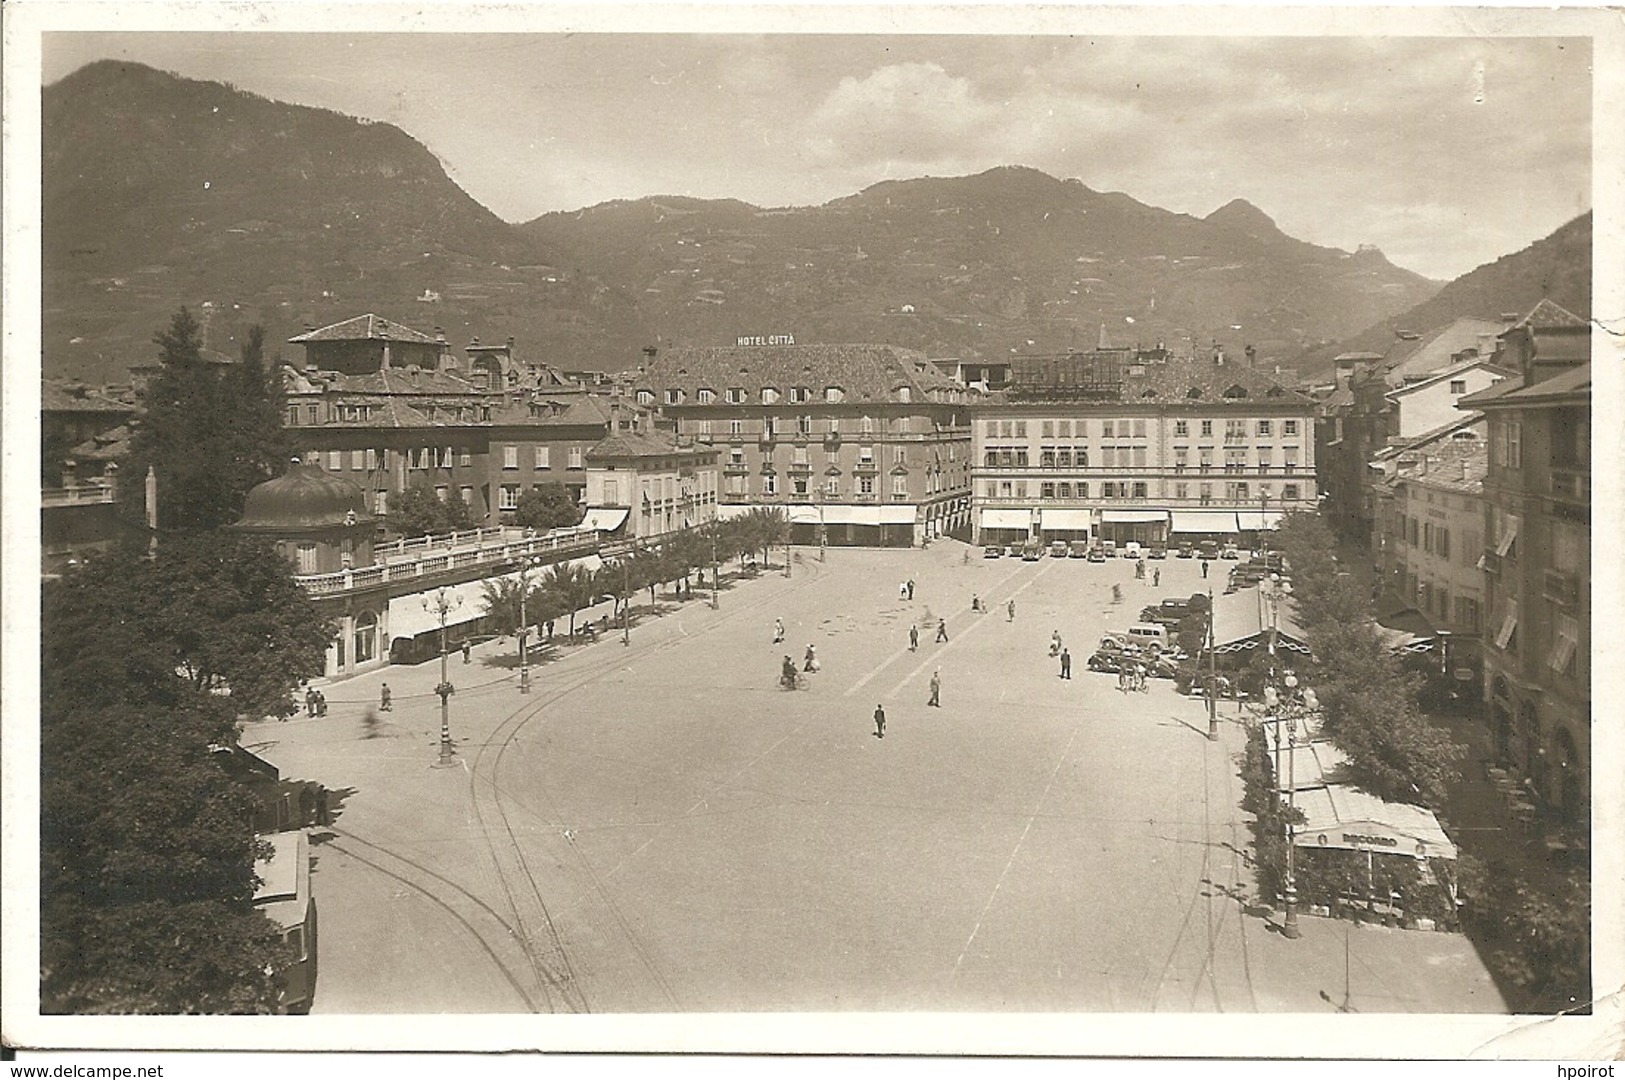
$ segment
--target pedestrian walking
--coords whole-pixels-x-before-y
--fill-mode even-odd
[[[1067,680],[1071,680],[1071,657],[1069,651],[1063,648],[1060,654],[1060,677]]]
[[[973,612],[981,612],[981,605],[979,595],[973,593],[973,598],[971,608]]]
[[[300,827],[308,827],[316,824],[316,797],[312,784],[308,783],[301,786],[298,798],[300,810]]]
[[[1016,603],[1012,597],[1007,604],[1007,621],[1012,622],[1014,621],[1016,610]]]
[[[392,711],[392,696],[390,688],[386,681],[380,686],[380,711]]]
[[[886,719],[882,704],[877,704],[874,714],[875,734],[876,738],[883,738]]]
[[[915,583],[913,579],[909,579],[906,584],[907,590],[907,599],[911,601],[914,597],[915,587]]]
[[[1052,631],[1052,636],[1050,648],[1050,654],[1052,657],[1057,656],[1063,651],[1063,646],[1061,636],[1058,630]]]
[[[1126,667],[1119,666],[1117,673],[1117,678],[1118,688],[1120,692],[1125,692],[1128,687],[1128,676]]]
[[[908,588],[908,583],[905,581],[899,583],[898,590],[899,599],[907,600]]]
[[[551,641],[554,636],[555,620],[550,619],[545,622],[547,640]]]
[[[1138,560],[1135,565],[1135,577],[1139,580],[1143,580],[1145,576],[1145,568],[1143,560]]]
[[[1137,680],[1136,689],[1141,692],[1146,692],[1148,688],[1148,681],[1147,683],[1148,671],[1146,667],[1143,663],[1138,665],[1136,670]]]
[[[927,706],[940,707],[940,688],[941,684],[940,675],[940,669],[935,669],[930,681],[930,695]]]
[[[817,672],[820,668],[820,664],[816,657],[814,645],[809,644],[805,650],[803,670],[807,672]]]
[[[949,639],[946,629],[945,619],[939,619],[935,641],[938,643],[946,643]]]
[[[1158,567],[1153,569],[1153,583],[1154,587],[1160,587],[1160,567]]]
[[[773,643],[778,644],[784,641],[786,634],[785,628],[782,619],[775,618]]]
[[[471,643],[466,640],[462,643],[462,652],[464,665],[471,663]]]
[[[909,650],[912,652],[917,651],[918,643],[918,630],[917,625],[911,625],[909,632]]]
[[[327,704],[324,692],[316,691],[316,715],[324,718],[327,714]]]
[[[1209,561],[1205,558],[1201,560],[1201,572],[1202,578],[1207,579],[1209,572]]]
[[[315,689],[312,687],[307,689],[305,700],[308,717],[314,718],[317,714],[317,697]]]

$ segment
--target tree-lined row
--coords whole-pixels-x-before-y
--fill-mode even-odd
[[[1371,614],[1369,592],[1360,581],[1341,569],[1334,556],[1335,538],[1318,514],[1295,512],[1283,517],[1274,539],[1291,567],[1297,619],[1305,631],[1312,658],[1300,673],[1322,701],[1325,735],[1348,756],[1350,775],[1356,785],[1388,801],[1438,807],[1456,773],[1455,763],[1463,751],[1445,731],[1430,721],[1418,705],[1419,676],[1407,670],[1382,635]]]
[[[525,589],[523,609],[528,627],[567,618],[571,635],[576,632],[576,613],[611,598],[617,615],[639,591],[647,590],[652,604],[660,586],[671,584],[686,594],[698,579],[703,585],[706,570],[737,560],[744,564],[759,555],[765,564],[772,549],[786,543],[790,524],[781,510],[759,507],[742,516],[668,534],[605,560],[596,571],[578,563],[558,563],[533,576],[507,577],[487,581],[483,587],[487,628],[500,633],[517,633],[521,627],[521,589]]]

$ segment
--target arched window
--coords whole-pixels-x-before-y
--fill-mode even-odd
[[[378,620],[376,614],[370,611],[362,613],[355,618],[353,641],[354,663],[359,664],[373,660],[377,654],[377,640]]]

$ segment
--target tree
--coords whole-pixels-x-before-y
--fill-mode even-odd
[[[49,1013],[267,1012],[276,1006],[275,969],[290,958],[276,927],[252,906],[255,858],[270,852],[252,838],[252,798],[216,764],[212,747],[235,742],[235,715],[250,697],[280,697],[284,706],[299,675],[318,669],[328,630],[312,617],[308,627],[290,629],[290,619],[311,612],[271,549],[248,542],[203,537],[166,540],[155,561],[117,552],[44,587],[41,649],[41,1005]],[[273,567],[306,608],[299,608],[274,586]]]
[[[135,421],[129,452],[120,464],[122,509],[128,520],[142,521],[145,515],[145,481],[149,467],[156,473],[159,528],[186,531],[216,528],[239,519],[249,489],[281,473],[293,450],[281,424],[282,399],[276,375],[266,372],[263,361],[263,329],[252,327],[238,366],[204,362],[200,326],[184,306],[153,340],[160,348],[161,371],[145,391],[146,411]]]
[[[575,614],[590,603],[593,584],[593,574],[578,564],[566,562],[551,566],[542,579],[541,588],[548,604],[559,614],[568,614],[570,619],[569,632],[573,637],[576,627]]]
[[[124,549],[97,560],[63,581],[53,591],[53,618],[58,629],[90,645],[82,652],[48,649],[44,666],[123,689],[181,678],[195,691],[225,698],[236,716],[286,715],[293,711],[292,691],[301,680],[321,674],[333,629],[290,576],[288,564],[265,542],[219,534],[168,537],[151,560]],[[110,650],[107,623],[115,618],[120,628],[137,627],[139,632],[119,639],[119,649]]]
[[[573,527],[581,522],[583,514],[567,488],[561,483],[555,481],[533,487],[520,496],[515,512],[515,523],[540,530]]]
[[[420,483],[413,485],[403,492],[388,516],[389,527],[395,532],[407,537],[444,534],[456,531],[473,530],[476,526],[471,509],[460,496],[443,498],[432,488]]]

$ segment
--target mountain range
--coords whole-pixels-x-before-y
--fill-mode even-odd
[[[792,334],[798,342],[887,342],[945,356],[988,358],[1093,345],[1103,331],[1114,342],[1206,348],[1212,339],[1284,364],[1318,346],[1389,322],[1441,295],[1440,285],[1393,265],[1374,248],[1345,253],[1286,236],[1263,211],[1238,199],[1199,219],[1024,167],[1001,167],[974,176],[886,181],[819,206],[764,208],[737,201],[664,196],[610,202],[517,224],[502,221],[456,185],[430,151],[393,126],[259,97],[223,84],[186,79],[133,63],[100,60],[45,88],[43,97],[44,373],[106,383],[155,356],[151,338],[183,303],[201,315],[211,348],[231,355],[248,324],[263,323],[272,342],[369,310],[427,331],[441,326],[454,344],[515,336],[519,354],[571,369],[631,367],[644,345],[731,343],[737,335]]]

